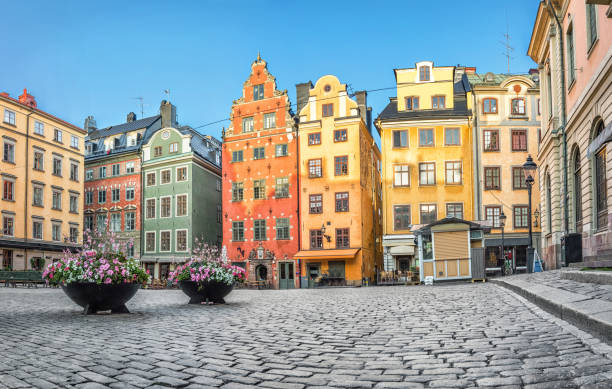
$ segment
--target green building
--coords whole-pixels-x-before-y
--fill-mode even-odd
[[[188,126],[179,127],[176,121],[175,107],[167,102],[162,102],[162,127],[142,146],[143,228],[141,261],[156,279],[166,279],[168,272],[174,269],[175,264],[183,263],[188,259],[196,239],[219,246],[222,242],[221,227],[221,143],[213,137],[202,135]],[[168,115],[163,115],[164,110],[170,111]]]

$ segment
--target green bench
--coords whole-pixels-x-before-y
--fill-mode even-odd
[[[15,287],[19,284],[24,285],[28,287],[37,287],[38,284],[46,284],[42,279],[42,272],[30,270],[25,271],[0,271],[0,283],[4,283],[6,287],[10,286]]]

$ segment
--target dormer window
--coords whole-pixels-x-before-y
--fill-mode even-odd
[[[264,86],[263,84],[253,85],[253,100],[260,100],[264,98]]]
[[[522,98],[515,98],[511,100],[511,114],[514,115],[525,115],[525,100]]]
[[[430,81],[430,67],[428,66],[421,66],[419,69],[419,80],[422,81]]]
[[[497,113],[497,99],[493,98],[485,98],[483,101],[483,112],[486,114],[493,114]]]
[[[414,96],[410,96],[405,98],[406,110],[418,110],[419,108],[419,97]]]
[[[114,148],[118,148],[120,145],[120,140],[119,138],[115,138],[114,141]]]

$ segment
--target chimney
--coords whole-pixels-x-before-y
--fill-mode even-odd
[[[24,88],[23,93],[19,98],[18,97],[20,103],[28,106],[32,108],[37,108],[37,104],[34,97],[30,94],[28,93],[26,88]]]
[[[95,120],[93,116],[91,115],[87,117],[84,122],[84,128],[88,133],[88,134],[97,129],[97,125]]]
[[[371,108],[367,106],[367,91],[355,91],[355,97],[357,101],[359,112],[361,118],[367,126],[369,131],[371,128]]]
[[[132,122],[136,120],[136,114],[133,112],[131,112],[127,114],[127,123]]]
[[[162,100],[160,107],[161,123],[162,128],[169,127],[177,127],[178,124],[177,121],[176,107],[166,100]]]
[[[539,69],[535,68],[530,68],[528,74],[530,75],[539,74]]]
[[[297,116],[299,116],[300,112],[304,106],[308,103],[309,97],[309,92],[313,85],[311,81],[304,83],[296,84],[297,109]]]

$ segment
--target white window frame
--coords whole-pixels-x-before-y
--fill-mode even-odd
[[[39,219],[33,219],[32,222],[32,239],[41,240],[45,239],[44,238],[44,227],[43,220]],[[41,226],[40,231],[40,237],[35,237],[34,235],[35,229],[34,227],[35,223],[40,223]]]
[[[43,122],[36,120],[34,123],[34,132],[35,134],[44,136],[44,128],[45,126]]]
[[[136,213],[132,211],[126,211],[124,214],[124,231],[132,231],[136,230]],[[134,228],[129,228],[128,230],[128,220],[127,215],[129,214],[133,215],[133,218]]]
[[[3,122],[14,126],[16,125],[16,115],[15,111],[5,108],[4,113],[4,117]]]
[[[73,135],[71,135],[71,147],[77,149],[81,148],[80,147],[80,145],[79,138],[77,136]]]
[[[72,193],[70,194],[69,195],[69,212],[74,213],[78,213],[79,209],[79,195]],[[75,204],[75,208],[73,210],[72,204],[73,206],[73,199],[75,199],[74,204]]]
[[[189,174],[187,165],[182,165],[184,166],[177,166],[175,169],[175,182],[184,182],[188,181]],[[185,179],[183,180],[179,180],[178,177],[179,177],[178,170],[182,168],[185,168]]]
[[[263,118],[264,124],[264,129],[272,129],[276,128],[276,112],[271,112],[273,113],[265,113]],[[272,118],[271,120],[269,119]]]
[[[145,233],[144,252],[147,253],[155,253],[157,249],[157,236],[156,231],[146,231]],[[153,234],[153,242],[154,246],[152,252],[151,250],[147,250],[148,245],[147,244],[147,235],[149,234]]]
[[[159,183],[160,181],[159,185],[167,185],[172,184],[172,170],[171,168],[169,169],[164,169],[160,170],[159,177],[160,178]],[[169,181],[165,183],[162,181],[163,173],[165,172],[168,171],[170,176],[169,179]]]
[[[157,184],[157,173],[155,170],[154,172],[150,172],[146,173],[145,178],[145,186],[149,187],[158,185]],[[154,182],[153,184],[149,184],[148,181],[149,181],[148,179],[149,175],[153,175],[155,177]]]
[[[135,173],[135,163],[132,161],[128,161],[130,162],[126,162],[126,174]]]
[[[119,212],[111,212],[110,214],[109,231],[114,232],[121,232],[121,213]],[[114,215],[118,215],[118,219],[119,221],[118,225],[118,229],[113,229],[113,216],[116,216]]]
[[[145,218],[147,220],[152,220],[157,218],[157,198],[153,197],[154,198],[146,198],[145,201],[145,208],[144,206]],[[149,200],[151,200],[155,201],[154,217],[148,217],[148,204],[147,204]]]
[[[133,201],[135,198],[135,186],[127,186],[125,189],[125,201]],[[130,198],[128,198],[128,193],[132,192],[132,197]]]
[[[2,154],[3,153],[2,157],[2,161],[11,163],[15,163],[15,150],[16,142],[12,140],[6,139],[5,140],[4,138]],[[12,146],[12,152],[10,155],[11,159],[4,159],[5,157],[5,152],[6,146],[7,144]]]
[[[61,229],[62,225],[61,222],[52,222],[52,231],[51,240],[54,241],[58,242],[61,241],[62,230]],[[55,231],[54,230],[55,226],[59,228],[57,239],[54,238],[56,238],[54,235]]]
[[[159,250],[157,250],[161,253],[162,252],[166,253],[167,252],[172,252],[172,230],[160,230],[159,233]],[[167,250],[162,250],[162,235],[164,232],[168,232],[170,234],[169,239],[169,249]]]
[[[63,132],[62,130],[58,128],[54,128],[54,141],[61,143],[63,143]]]
[[[189,216],[189,204],[188,193],[181,193],[175,195],[175,217],[185,217]],[[178,209],[179,209],[178,205],[178,201],[179,197],[183,197],[181,196],[185,196],[186,200],[186,211],[185,215],[178,215]]]
[[[175,231],[175,252],[187,252],[189,251],[188,234],[188,229],[178,229],[176,230]],[[184,231],[185,233],[185,250],[179,250],[178,247],[178,235],[179,231]]]
[[[167,218],[171,218],[172,216],[172,196],[170,195],[166,196],[160,196],[159,199],[160,209],[159,214],[159,218],[162,219]],[[169,205],[170,203],[170,208],[168,214],[168,216],[162,216],[162,210],[163,208],[162,203],[162,199],[166,199],[166,198],[170,199]]]

